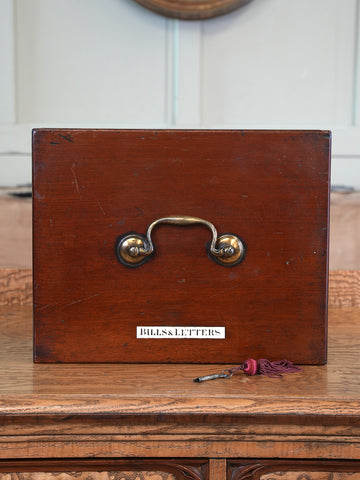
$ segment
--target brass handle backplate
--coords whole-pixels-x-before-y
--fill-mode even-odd
[[[120,262],[127,266],[134,267],[140,266],[148,260],[155,250],[151,237],[152,230],[158,225],[162,223],[184,226],[188,225],[201,224],[206,226],[212,231],[212,240],[209,249],[210,256],[220,264],[226,266],[233,266],[241,262],[245,254],[245,246],[238,236],[231,234],[224,234],[218,237],[217,231],[214,225],[206,220],[197,217],[187,216],[169,216],[155,220],[149,225],[146,235],[135,233],[126,234],[119,238],[116,245],[116,250],[117,256]]]

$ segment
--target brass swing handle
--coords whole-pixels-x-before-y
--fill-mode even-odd
[[[148,260],[155,250],[151,237],[152,232],[155,227],[162,223],[183,226],[199,224],[207,226],[212,231],[212,239],[209,250],[210,255],[219,263],[225,266],[232,266],[240,263],[245,254],[245,247],[240,238],[232,234],[225,234],[218,237],[217,231],[214,225],[208,221],[197,217],[187,216],[168,216],[156,220],[149,225],[145,236],[140,234],[134,233],[125,234],[117,241],[116,250],[117,255],[120,262],[127,266],[134,267],[140,266]]]

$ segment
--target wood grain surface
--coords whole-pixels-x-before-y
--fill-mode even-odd
[[[339,192],[331,191],[330,214],[330,255],[329,266],[331,270],[360,270],[360,252],[359,248],[360,238],[360,191],[348,192]]]
[[[10,196],[0,186],[0,264],[1,268],[31,268],[32,262],[32,202],[31,198],[22,198]]]
[[[176,411],[180,413],[195,413],[201,408],[202,413],[237,414],[294,414],[311,415],[349,415],[356,414],[360,405],[360,386],[358,380],[360,368],[360,356],[358,352],[360,334],[359,309],[331,309],[329,332],[329,360],[326,366],[304,366],[301,372],[285,375],[279,379],[261,376],[249,377],[242,373],[235,375],[230,379],[223,379],[196,384],[192,380],[198,376],[222,370],[223,365],[118,364],[32,364],[32,327],[31,308],[2,310],[0,320],[1,341],[0,360],[3,367],[0,371],[0,413],[16,412],[26,414],[33,413],[34,402],[49,414],[78,412],[84,414],[112,411],[115,406],[119,414],[129,413],[154,414]],[[18,394],[29,397],[27,402],[19,401]]]
[[[0,189],[0,268],[31,268],[32,264],[32,208],[31,198],[20,198],[7,196],[14,190]],[[332,191],[330,198],[330,247],[329,266],[330,270],[360,270],[360,255],[358,247],[360,240],[360,192],[343,193]],[[19,189],[21,194],[26,194],[31,191],[30,187]]]
[[[28,269],[0,269],[0,306],[30,305],[32,304],[32,288],[33,284],[32,277],[32,270]]]
[[[353,271],[331,271],[329,281],[329,305],[336,307],[360,307],[360,271]]]
[[[32,362],[32,323],[30,307],[2,309],[0,319],[0,458],[11,458],[41,456],[72,457],[75,447],[78,456],[142,457],[147,456],[206,457],[217,459],[226,457],[343,458],[360,459],[360,385],[357,378],[360,367],[359,344],[360,335],[359,308],[331,309],[329,323],[329,363],[324,366],[304,366],[302,371],[277,378],[257,376],[234,375],[231,379],[223,379],[197,384],[192,381],[197,376],[221,370],[223,366],[210,365],[36,364]],[[212,469],[223,468],[214,462]]]
[[[38,472],[30,472],[23,471],[19,472],[0,473],[0,480],[76,480],[74,479],[81,480],[176,480],[177,477],[166,472],[154,471],[156,472],[148,471],[135,471],[98,472],[86,471],[79,472],[75,471],[71,472],[46,472],[42,471]]]
[[[223,479],[227,478],[227,463],[226,459],[209,459],[209,479]]]
[[[0,461],[0,480],[116,480],[208,480],[208,463],[206,459],[149,459],[145,458],[136,460],[128,459],[70,459],[64,460],[52,459],[39,462],[36,458],[31,461],[22,460],[14,461]]]
[[[178,130],[62,130],[40,129],[33,132],[34,280],[34,315],[35,359],[39,362],[116,362],[217,363],[239,362],[242,355],[274,359],[292,355],[294,361],[309,364],[322,364],[326,359],[328,216],[330,133],[326,131]],[[116,243],[121,236],[131,232],[143,233],[154,220],[171,215],[185,215],[202,218],[214,224],[219,234],[234,233],[246,244],[246,256],[239,265],[228,267],[220,265],[207,255],[206,246],[212,237],[203,225],[179,226],[159,225],[152,234],[156,252],[147,263],[135,269],[120,264],[115,253]],[[227,331],[224,339],[163,338],[137,339],[135,333],[138,326],[211,328],[223,327]],[[86,343],[80,341],[86,333]]]
[[[0,306],[32,305],[32,270],[28,269],[0,269]],[[349,270],[345,271],[329,271],[329,282],[328,303],[330,307],[360,307],[360,271],[354,270]]]
[[[329,467],[329,471],[310,471],[303,471],[304,466],[302,466],[302,471],[295,472],[290,470],[285,472],[274,472],[268,473],[261,475],[260,479],[263,480],[360,480],[360,475],[359,466],[353,464],[352,469],[354,471],[346,472],[332,472]]]
[[[230,460],[228,463],[228,476],[229,480],[323,480],[359,480],[360,476],[360,462],[348,461],[338,462],[330,460],[327,462],[287,460],[265,460],[243,459],[241,460]]]

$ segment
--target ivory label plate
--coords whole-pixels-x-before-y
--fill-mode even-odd
[[[136,338],[140,339],[143,338],[189,339],[225,339],[225,327],[208,327],[200,326],[202,327],[186,326],[137,326],[136,333]]]

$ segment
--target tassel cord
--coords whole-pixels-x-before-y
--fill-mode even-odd
[[[242,365],[228,369],[229,374],[234,374],[242,371],[246,374],[250,376],[255,375],[263,375],[271,377],[281,377],[285,373],[291,373],[301,371],[301,367],[295,365],[291,362],[285,359],[277,361],[272,362],[267,359],[261,359],[257,360],[251,359],[247,359]]]
[[[231,378],[235,374],[242,371],[248,376],[259,375],[264,375],[270,377],[277,378],[281,377],[285,373],[290,373],[302,371],[302,368],[285,359],[272,362],[267,359],[261,359],[257,360],[253,359],[248,359],[242,364],[238,366],[223,370],[220,374],[214,374],[208,375],[194,379],[194,382],[200,383],[209,380],[220,378]]]

